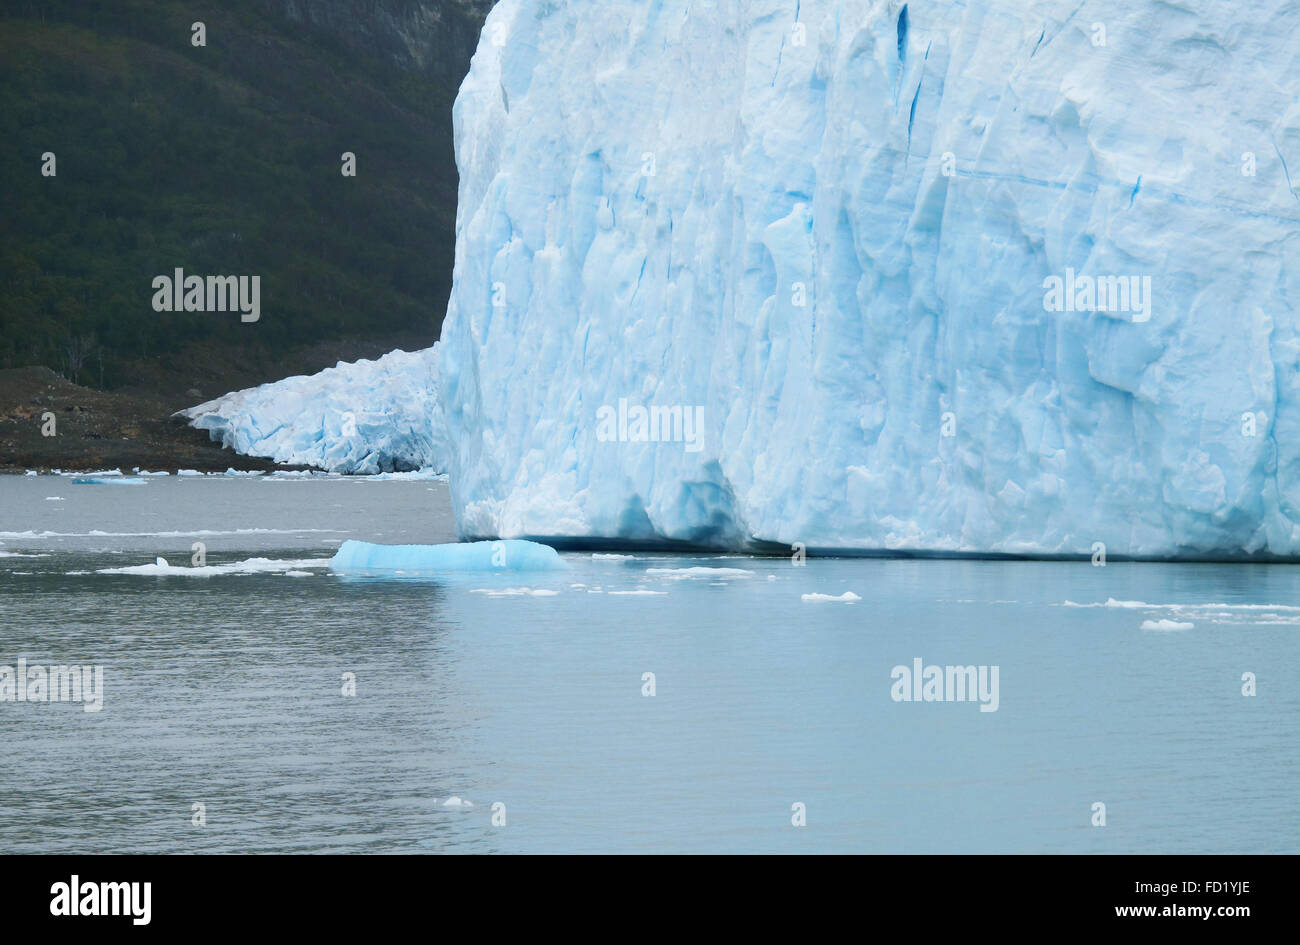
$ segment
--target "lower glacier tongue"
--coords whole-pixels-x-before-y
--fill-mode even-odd
[[[181,412],[195,427],[209,431],[212,439],[242,454],[269,458],[281,463],[308,465],[338,473],[373,474],[424,469],[436,473],[445,472],[447,455],[439,409],[437,375],[438,345],[413,353],[396,350],[372,362],[341,363],[311,376],[299,376],[226,395]]]
[[[692,4],[683,16],[654,3],[502,0],[491,13],[454,111],[460,183],[454,284],[438,350],[345,367],[218,400],[189,414],[236,449],[360,473],[406,464],[446,466],[462,538],[544,537],[874,551],[1090,556],[1300,555],[1300,352],[1295,300],[1300,297],[1300,77],[1293,68],[1296,12],[1287,0],[1177,8],[1153,0],[1003,4],[982,0],[818,0]]]

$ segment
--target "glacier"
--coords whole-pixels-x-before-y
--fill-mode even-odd
[[[338,473],[372,474],[418,470],[445,473],[448,453],[438,400],[437,363],[439,345],[417,352],[393,351],[374,361],[342,362],[311,376],[298,376],[235,392],[179,412],[196,428],[208,431],[212,439],[242,454],[269,458],[280,463],[314,466]]]
[[[459,194],[454,281],[437,356],[435,417],[461,537],[680,542],[731,549],[769,547],[934,553],[1178,557],[1300,554],[1300,189],[1300,7],[1285,0],[1046,0],[1029,6],[980,0],[684,0],[653,3],[501,0],[491,12],[454,108]]]

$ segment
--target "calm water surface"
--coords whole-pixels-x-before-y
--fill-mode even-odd
[[[88,714],[79,705],[0,702],[0,850],[7,852],[542,852],[546,851],[1237,852],[1300,851],[1300,570],[1286,565],[1179,565],[810,558],[804,568],[777,557],[565,554],[566,572],[379,580],[333,575],[322,565],[342,539],[421,544],[454,540],[446,484],[434,480],[162,478],[135,485],[81,485],[68,478],[0,476],[0,665],[102,664],[104,709]],[[926,663],[999,667],[999,709],[983,713],[976,702],[894,702],[891,669],[919,657]],[[210,577],[101,572],[167,561],[188,567],[193,541],[205,543]],[[862,598],[852,603],[802,600],[848,591]],[[1091,826],[1095,802],[1106,804],[1106,827]],[[792,826],[792,804],[805,804],[807,826]],[[1246,672],[1256,674],[1258,696],[1242,696]],[[193,804],[206,805],[206,826],[191,825]],[[344,673],[355,673],[356,697],[342,695]],[[505,826],[493,826],[493,804],[504,804]],[[1162,619],[1191,629],[1141,629]],[[453,795],[474,806],[447,808]]]

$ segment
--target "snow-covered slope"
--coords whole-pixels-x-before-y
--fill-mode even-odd
[[[448,452],[438,404],[437,362],[438,344],[427,350],[410,353],[398,350],[373,361],[342,363],[311,376],[298,376],[225,395],[182,412],[195,427],[210,431],[212,439],[247,455],[267,457],[282,463],[312,465],[335,472],[367,474],[418,469],[445,471]]]
[[[682,539],[737,546],[751,540],[858,548],[1086,554],[1101,541],[1111,554],[1300,553],[1300,6],[1289,0],[1046,0],[1033,4],[971,0],[678,0],[674,3],[502,0],[490,15],[455,111],[460,186],[454,287],[442,338],[441,372],[454,510],[464,537],[591,536]],[[640,438],[639,407],[683,418],[660,442]]]

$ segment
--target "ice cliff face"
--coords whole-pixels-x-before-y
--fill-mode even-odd
[[[181,412],[195,427],[209,431],[212,439],[241,453],[269,458],[282,463],[310,465],[336,472],[367,474],[422,469],[445,472],[448,451],[440,416],[437,375],[438,345],[420,352],[394,351],[375,361],[344,362],[311,376],[299,376],[232,393]]]
[[[681,539],[735,547],[754,540],[819,547],[1087,554],[1101,541],[1112,555],[1300,553],[1300,7],[1288,0],[1062,0],[1037,3],[747,0],[597,3],[561,0],[502,0],[489,16],[454,112],[460,182],[454,286],[442,337],[441,372],[454,510],[463,537],[590,536]]]

